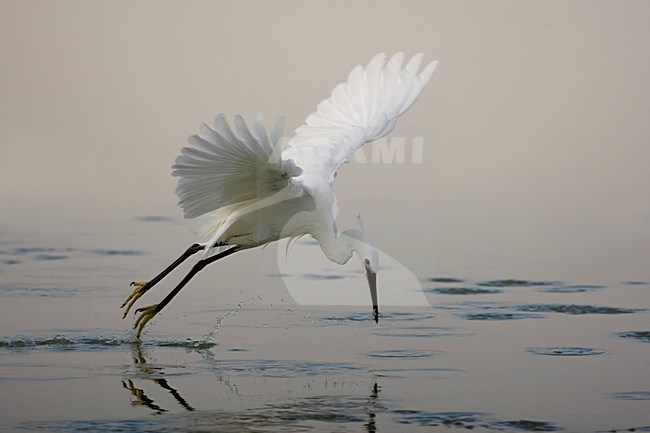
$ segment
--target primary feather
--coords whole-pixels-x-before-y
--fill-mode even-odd
[[[386,64],[386,56],[382,53],[374,57],[366,67],[357,66],[350,72],[347,82],[341,83],[334,88],[329,98],[321,102],[314,113],[307,117],[304,125],[298,128],[287,149],[282,154],[283,159],[292,160],[308,174],[320,176],[331,183],[341,164],[349,162],[354,152],[366,143],[381,138],[392,131],[398,118],[412,105],[430,78],[439,62],[433,61],[418,73],[423,58],[422,54],[417,54],[404,66],[404,53],[397,53]]]

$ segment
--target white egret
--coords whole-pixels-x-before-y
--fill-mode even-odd
[[[221,114],[217,117],[212,128],[202,124],[199,134],[191,136],[172,167],[174,176],[180,177],[176,191],[186,219],[196,219],[196,229],[201,241],[192,245],[174,262],[150,281],[130,283],[135,288],[123,304],[125,317],[137,300],[187,258],[204,249],[204,254],[180,283],[160,303],[137,309],[138,316],[134,325],[138,339],[146,324],[170,302],[192,277],[207,265],[236,252],[264,245],[283,238],[295,239],[308,234],[318,241],[324,254],[336,264],[345,264],[355,252],[360,259],[370,287],[374,321],[379,318],[376,282],[378,266],[378,252],[369,239],[359,217],[360,230],[346,230],[339,233],[335,224],[333,211],[334,199],[333,180],[341,164],[349,162],[355,151],[365,144],[392,132],[398,118],[412,105],[430,78],[438,62],[432,62],[420,71],[423,55],[418,53],[404,65],[404,53],[398,53],[387,61],[384,53],[374,57],[365,67],[357,66],[350,73],[346,82],[339,84],[296,131],[284,151],[279,144],[283,129],[283,118],[267,134],[260,114],[249,129],[240,115],[235,117],[234,132]]]

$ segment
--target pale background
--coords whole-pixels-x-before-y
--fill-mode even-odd
[[[130,221],[137,215],[179,216],[170,167],[187,137],[219,112],[251,118],[260,110],[270,122],[285,115],[289,134],[357,63],[365,63],[377,52],[424,52],[426,60],[438,59],[442,62],[418,101],[399,123],[394,136],[424,138],[423,164],[345,166],[336,182],[343,229],[354,224],[353,217],[360,212],[377,244],[420,276],[444,275],[621,281],[649,279],[650,237],[650,92],[650,4],[646,1],[443,1],[336,1],[332,2],[198,1],[2,1],[0,12],[0,233],[16,227],[45,235],[54,230],[70,234],[81,222]],[[180,224],[175,228],[184,238],[168,248],[178,251],[194,239]],[[161,244],[170,232],[160,232]]]

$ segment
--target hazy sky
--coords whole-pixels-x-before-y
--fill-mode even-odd
[[[179,215],[170,167],[187,137],[221,111],[231,118],[238,112],[250,119],[260,110],[269,123],[285,115],[287,134],[294,130],[354,65],[367,62],[377,52],[424,52],[426,60],[440,59],[441,64],[415,106],[404,117],[392,135],[410,140],[421,136],[424,143],[422,164],[370,164],[345,167],[336,183],[343,228],[353,223],[352,217],[361,211],[378,244],[398,257],[412,253],[420,257],[419,268],[433,262],[444,269],[472,265],[484,270],[492,266],[485,260],[533,269],[563,266],[641,279],[650,258],[650,55],[650,3],[646,1],[332,1],[0,1],[0,216],[3,226],[37,219],[59,219],[62,225],[79,218],[126,219],[138,215]]]

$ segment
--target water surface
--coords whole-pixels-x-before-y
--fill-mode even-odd
[[[420,277],[431,307],[384,307],[380,323],[374,324],[368,307],[306,307],[295,304],[282,285],[283,276],[274,271],[275,252],[233,258],[231,266],[256,266],[250,275],[220,272],[217,266],[198,277],[136,341],[130,327],[132,316],[122,321],[119,305],[129,291],[128,282],[156,272],[176,254],[171,246],[148,250],[151,233],[168,230],[173,235],[176,222],[163,218],[135,218],[118,224],[105,224],[101,237],[89,230],[87,235],[62,240],[32,237],[21,231],[6,231],[1,253],[5,262],[1,286],[0,357],[3,431],[352,431],[429,431],[433,428],[486,431],[619,431],[647,426],[648,370],[647,320],[648,289],[642,284],[603,284],[510,279],[490,280],[470,275],[459,278]],[[331,272],[315,269],[288,278],[332,284]],[[143,306],[160,298],[188,267],[183,268],[145,297]]]

